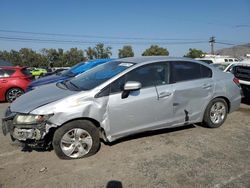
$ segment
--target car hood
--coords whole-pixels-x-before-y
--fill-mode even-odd
[[[68,96],[78,93],[80,91],[72,91],[62,87],[58,87],[56,83],[52,83],[52,84],[45,85],[40,87],[25,94],[19,97],[10,105],[10,109],[12,112],[25,113],[29,113],[33,110],[37,108],[47,104],[61,99]]]
[[[34,87],[37,86],[44,85],[46,84],[53,83],[63,80],[67,79],[69,77],[58,75],[55,74],[55,75],[46,76],[38,79],[31,82],[30,86]]]

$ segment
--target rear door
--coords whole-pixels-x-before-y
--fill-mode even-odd
[[[203,111],[207,104],[210,100],[212,96],[213,92],[214,84],[212,77],[212,70],[204,65],[189,61],[179,61],[177,62],[171,62],[171,82],[173,85],[174,94],[173,92],[173,105],[174,123],[182,123],[187,124],[191,122],[195,122],[203,115]]]

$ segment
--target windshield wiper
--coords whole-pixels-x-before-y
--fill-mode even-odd
[[[65,81],[60,82],[56,83],[56,86],[62,89],[68,89],[67,84],[66,86]]]
[[[80,90],[80,89],[77,85],[70,81],[67,81],[72,85],[78,90]]]

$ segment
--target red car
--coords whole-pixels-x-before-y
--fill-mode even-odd
[[[30,83],[32,79],[32,76],[28,70],[24,67],[4,66],[0,66],[0,101],[6,101],[11,102],[15,100],[16,98],[24,93],[27,87]]]

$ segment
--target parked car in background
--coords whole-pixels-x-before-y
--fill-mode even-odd
[[[61,74],[61,72],[69,69],[70,68],[65,68],[61,67],[63,68],[57,68],[53,70],[49,70],[51,71],[47,70],[47,74],[46,72],[43,76],[48,76],[56,74],[59,75],[57,74]]]
[[[223,71],[226,69],[229,64],[223,63],[211,63],[213,64],[209,64]]]
[[[238,62],[238,59],[227,56],[217,55],[206,54],[204,57],[200,58],[194,58],[197,60],[202,61],[208,64],[216,63],[223,64],[227,64],[227,65],[233,62]]]
[[[27,91],[33,90],[35,88],[39,86],[51,83],[53,83],[69,79],[94,67],[107,62],[111,61],[113,59],[95,59],[97,60],[92,60],[85,62],[81,62],[75,65],[69,69],[61,73],[48,76],[40,78],[36,80],[32,81],[32,83],[28,86]]]
[[[11,102],[15,100],[18,97],[23,94],[26,89],[30,83],[32,79],[32,76],[27,68],[23,67],[4,66],[0,66],[0,101],[6,101]]]
[[[33,75],[31,76],[38,77],[42,76],[47,73],[47,70],[42,68],[29,68],[30,72],[30,73]]]
[[[243,93],[244,97],[249,101],[250,101],[250,60],[245,60],[241,62],[236,62],[229,65],[225,70],[225,72],[231,72],[235,77],[239,79],[239,82],[241,86]]]
[[[221,71],[204,63],[185,58],[172,58],[164,56],[152,57],[127,58],[115,60],[92,69],[67,81],[45,85],[23,95],[10,105],[3,120],[3,132],[5,136],[9,131],[12,138],[33,146],[46,146],[51,142],[58,157],[65,159],[72,159],[90,156],[96,153],[100,146],[100,139],[110,142],[126,136],[146,131],[186,125],[201,122],[209,128],[215,128],[221,126],[227,118],[227,114],[239,108],[241,100],[240,89],[237,80],[233,75]]]

